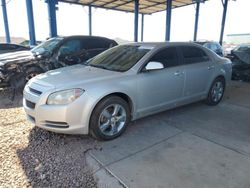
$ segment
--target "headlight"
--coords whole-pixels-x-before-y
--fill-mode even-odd
[[[84,90],[76,88],[77,89],[73,89],[60,91],[50,94],[47,100],[47,104],[50,105],[63,105],[68,104],[74,101],[78,98],[83,94]]]

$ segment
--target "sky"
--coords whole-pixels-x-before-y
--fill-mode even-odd
[[[133,41],[134,23],[134,15],[131,13],[93,8],[92,13],[92,34],[98,36],[103,36],[114,39],[119,38],[126,40]],[[74,35],[88,35],[88,8],[82,6],[63,3],[59,3],[57,14],[57,24],[58,34],[63,36]],[[222,13],[223,12],[221,0],[210,0],[201,4],[201,5],[197,40],[212,40],[219,41]],[[229,0],[228,11],[225,30],[225,40],[227,34],[250,33],[250,26],[249,22],[250,14],[250,0]],[[188,41],[193,39],[193,35],[195,15],[195,4],[181,8],[173,9],[172,13],[171,30],[171,41]],[[10,35],[14,37],[19,37],[28,38],[28,26],[25,0],[6,0],[9,23]],[[165,37],[165,28],[166,12],[164,11],[153,14],[144,16],[144,41],[164,41]],[[49,35],[49,31],[47,5],[43,0],[33,0],[33,6],[35,25],[36,36],[37,40],[45,40]],[[2,10],[0,10],[0,36],[5,36],[2,14]],[[141,17],[139,17],[139,40],[140,38],[140,33]]]

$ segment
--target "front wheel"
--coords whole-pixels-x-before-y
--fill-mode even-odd
[[[224,94],[225,88],[225,82],[224,78],[220,77],[217,78],[213,81],[212,86],[211,86],[207,97],[206,102],[208,105],[217,105],[222,99]]]
[[[93,112],[90,121],[90,132],[92,136],[100,140],[110,140],[115,138],[119,136],[125,131],[126,127],[130,121],[130,111],[128,103],[121,98],[116,96],[112,96],[104,99],[102,101],[98,103]]]

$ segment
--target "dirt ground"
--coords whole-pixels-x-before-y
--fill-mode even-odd
[[[9,100],[12,93],[0,91],[0,187],[98,187],[95,179],[92,175],[92,171],[88,166],[86,162],[85,154],[90,150],[97,147],[97,142],[86,136],[72,136],[52,133],[35,127],[26,120],[26,117],[22,107],[22,95],[16,96],[14,101]]]

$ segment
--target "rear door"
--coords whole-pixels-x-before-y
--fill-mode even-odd
[[[182,60],[183,68],[185,71],[184,97],[193,97],[201,95],[206,93],[212,78],[213,78],[214,69],[214,65],[207,54],[206,55],[205,51],[198,47],[192,46],[180,46],[182,47],[178,47],[180,53],[182,57]]]
[[[164,65],[164,69],[158,70],[147,71],[143,71],[138,74],[138,89],[137,93],[138,99],[137,98],[138,104],[138,111],[142,116],[163,110],[166,107],[174,103],[183,97],[184,75],[182,69],[179,65],[179,58],[175,47],[167,47],[157,52],[150,58],[148,62],[160,62]],[[143,68],[147,65],[146,63]]]

